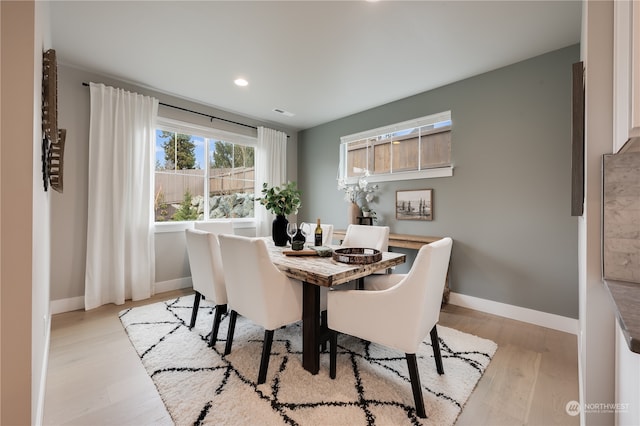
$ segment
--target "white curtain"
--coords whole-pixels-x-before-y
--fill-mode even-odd
[[[286,151],[287,137],[286,133],[263,127],[258,127],[257,148],[255,166],[255,178],[256,198],[260,197],[263,184],[265,181],[269,186],[280,185],[287,182],[286,165]],[[255,206],[256,232],[258,237],[271,235],[271,228],[274,215],[269,212],[257,201]]]
[[[155,280],[154,223],[152,202],[153,184],[154,135],[158,106],[157,99],[98,84],[90,83],[91,101],[89,145],[89,163],[87,249],[85,281],[85,309],[91,309],[107,303],[123,304],[126,299],[141,300],[151,296]]]

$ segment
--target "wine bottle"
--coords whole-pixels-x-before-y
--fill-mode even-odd
[[[318,217],[317,221],[317,225],[315,229],[314,236],[314,245],[317,246],[322,246],[323,235],[322,228],[320,224],[320,220]]]

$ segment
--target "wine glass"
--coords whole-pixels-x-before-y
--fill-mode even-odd
[[[287,224],[287,228],[286,231],[290,238],[290,242],[293,242],[293,237],[296,235],[297,231],[297,223],[295,222],[290,222]]]
[[[308,223],[304,222],[302,222],[299,228],[302,235],[305,239],[306,242],[307,237],[309,234],[310,230],[310,226]]]

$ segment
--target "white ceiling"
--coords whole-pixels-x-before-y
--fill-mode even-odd
[[[78,67],[232,112],[298,129],[304,129],[580,42],[581,1],[568,1],[283,1],[139,1],[51,1],[53,44],[59,63]],[[232,81],[240,75],[250,81],[249,87],[239,88]],[[292,118],[274,112],[274,107],[294,113]]]

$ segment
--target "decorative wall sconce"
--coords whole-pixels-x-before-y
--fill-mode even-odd
[[[66,135],[66,129],[58,129],[57,116],[57,63],[55,50],[50,49],[43,53],[43,82],[42,105],[42,127],[43,131],[42,150],[42,167],[44,190],[47,191],[49,185],[55,190],[61,193],[63,192],[63,162],[64,146]]]

